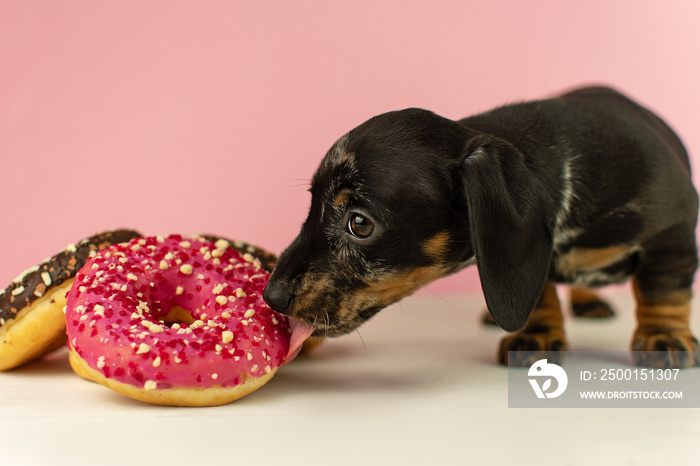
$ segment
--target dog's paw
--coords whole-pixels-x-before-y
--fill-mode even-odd
[[[506,366],[529,367],[537,361],[541,359],[547,359],[548,362],[559,364],[564,360],[568,345],[565,337],[563,331],[552,329],[547,329],[546,331],[536,332],[529,332],[525,330],[508,335],[501,340],[499,350],[499,363]],[[515,358],[509,360],[509,352],[517,352],[510,355]]]
[[[697,339],[688,331],[673,330],[669,331],[658,331],[637,329],[633,337],[631,347],[635,363],[640,366],[665,369],[670,368],[687,368],[700,366],[700,346]]]
[[[594,301],[580,302],[572,302],[572,309],[573,313],[576,317],[589,318],[609,318],[614,316],[614,311],[608,303],[602,300],[592,300]]]

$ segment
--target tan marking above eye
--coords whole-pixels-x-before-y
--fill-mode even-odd
[[[342,191],[336,195],[333,201],[333,204],[335,207],[339,207],[345,204],[349,201],[350,196],[349,195],[346,191]]]

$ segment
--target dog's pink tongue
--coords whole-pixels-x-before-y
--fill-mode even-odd
[[[311,335],[314,332],[315,328],[307,325],[292,318],[288,318],[288,322],[291,330],[290,343],[289,349],[284,363],[287,364],[293,360],[297,356],[301,349],[302,345]]]

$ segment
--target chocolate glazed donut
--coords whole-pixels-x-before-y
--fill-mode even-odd
[[[63,311],[65,304],[65,294],[70,288],[76,274],[92,254],[113,244],[125,242],[142,235],[134,230],[120,229],[98,234],[85,239],[74,245],[70,245],[56,255],[25,271],[6,288],[0,292],[0,370],[8,370],[37,358],[65,344],[65,319]]]

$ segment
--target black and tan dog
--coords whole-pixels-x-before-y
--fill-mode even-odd
[[[691,180],[689,160],[681,141],[659,117],[612,89],[597,87],[576,90],[555,98],[507,106],[455,122],[422,109],[408,109],[375,116],[340,138],[330,149],[312,178],[310,212],[298,236],[282,254],[263,295],[271,307],[314,326],[319,337],[347,334],[386,307],[432,281],[476,263],[487,306],[496,323],[511,333],[501,342],[500,359],[505,364],[509,350],[561,351],[568,349],[555,283],[594,288],[631,279],[636,300],[637,325],[630,348],[637,351],[660,351],[661,356],[636,361],[640,364],[661,367],[698,366],[698,343],[689,329],[691,287],[698,261],[695,232],[699,201]],[[584,298],[596,302],[596,295],[584,292]]]

